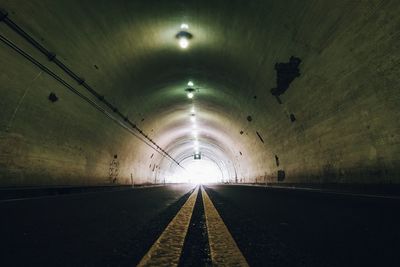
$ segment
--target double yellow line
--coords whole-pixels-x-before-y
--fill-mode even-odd
[[[211,257],[213,266],[248,266],[247,262],[230,233],[211,200],[202,186],[198,186],[191,195],[174,218],[169,224],[164,231],[146,254],[141,260],[138,266],[178,266],[184,243],[185,238],[187,234],[191,218],[199,190],[201,191],[204,207]]]

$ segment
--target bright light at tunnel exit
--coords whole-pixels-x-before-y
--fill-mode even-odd
[[[221,171],[215,163],[211,161],[207,160],[192,160],[187,162],[184,166],[185,170],[180,168],[170,177],[165,181],[172,183],[187,183],[198,184],[217,183],[222,181],[223,179]]]

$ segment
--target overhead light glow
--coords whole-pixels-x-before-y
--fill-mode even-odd
[[[180,27],[182,29],[189,29],[189,28],[188,24],[184,23],[182,23]]]
[[[195,107],[191,108],[191,113],[194,114],[195,114],[195,109],[193,108]]]
[[[189,45],[189,41],[186,37],[183,37],[179,38],[179,44],[182,49],[186,49]]]
[[[194,97],[194,93],[190,92],[188,94],[187,92],[187,96],[190,100],[191,99]]]
[[[189,81],[187,85],[190,86],[194,86],[194,83],[191,81]]]
[[[197,119],[193,116],[190,117],[191,122],[195,122],[196,120]]]
[[[192,132],[194,137],[198,137],[196,136],[198,135],[196,131],[194,131]]]
[[[192,127],[193,129],[197,129],[197,125],[195,124],[193,124]]]

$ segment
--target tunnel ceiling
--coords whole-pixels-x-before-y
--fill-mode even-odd
[[[53,1],[28,1],[2,0],[1,5],[9,14],[10,18],[51,51],[70,68],[113,104],[171,156],[179,160],[193,154],[195,139],[199,144],[199,151],[210,159],[218,158],[237,172],[230,178],[274,179],[278,170],[285,170],[288,181],[317,181],[321,175],[328,175],[332,182],[342,181],[347,174],[360,179],[367,176],[372,181],[394,177],[399,158],[398,139],[399,122],[384,123],[400,113],[392,100],[398,98],[398,70],[389,68],[399,62],[399,52],[392,53],[389,62],[384,59],[398,36],[394,31],[400,9],[396,1],[197,1]],[[276,63],[288,63],[291,57],[302,59],[299,68],[300,75],[292,80],[285,93],[276,98],[270,90],[277,86]],[[39,58],[39,53],[1,24],[1,33]],[[186,49],[182,49],[176,36],[181,31],[186,31],[193,35]],[[109,131],[98,119],[98,115],[87,114],[87,119],[99,131]],[[156,167],[175,165],[170,160],[157,155]],[[188,99],[185,89],[189,87],[195,88],[193,99]],[[193,129],[190,117],[194,107],[197,129]],[[69,104],[72,113],[80,108],[72,103],[82,101],[77,98]],[[136,145],[137,154],[150,153],[141,145]],[[134,136],[119,138],[128,144]],[[12,85],[13,78],[9,75],[3,80]],[[32,79],[28,74],[21,73],[20,79]],[[12,54],[8,48],[2,47],[2,53]],[[386,172],[385,178],[373,172]],[[194,86],[187,85],[190,80]],[[130,159],[137,161],[137,156]]]

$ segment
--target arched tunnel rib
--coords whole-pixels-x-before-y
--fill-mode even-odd
[[[187,1],[178,0],[158,1],[0,0],[0,213],[0,266],[209,266],[399,266],[399,195],[400,137],[399,42],[400,4],[396,0],[370,1],[221,0]]]

